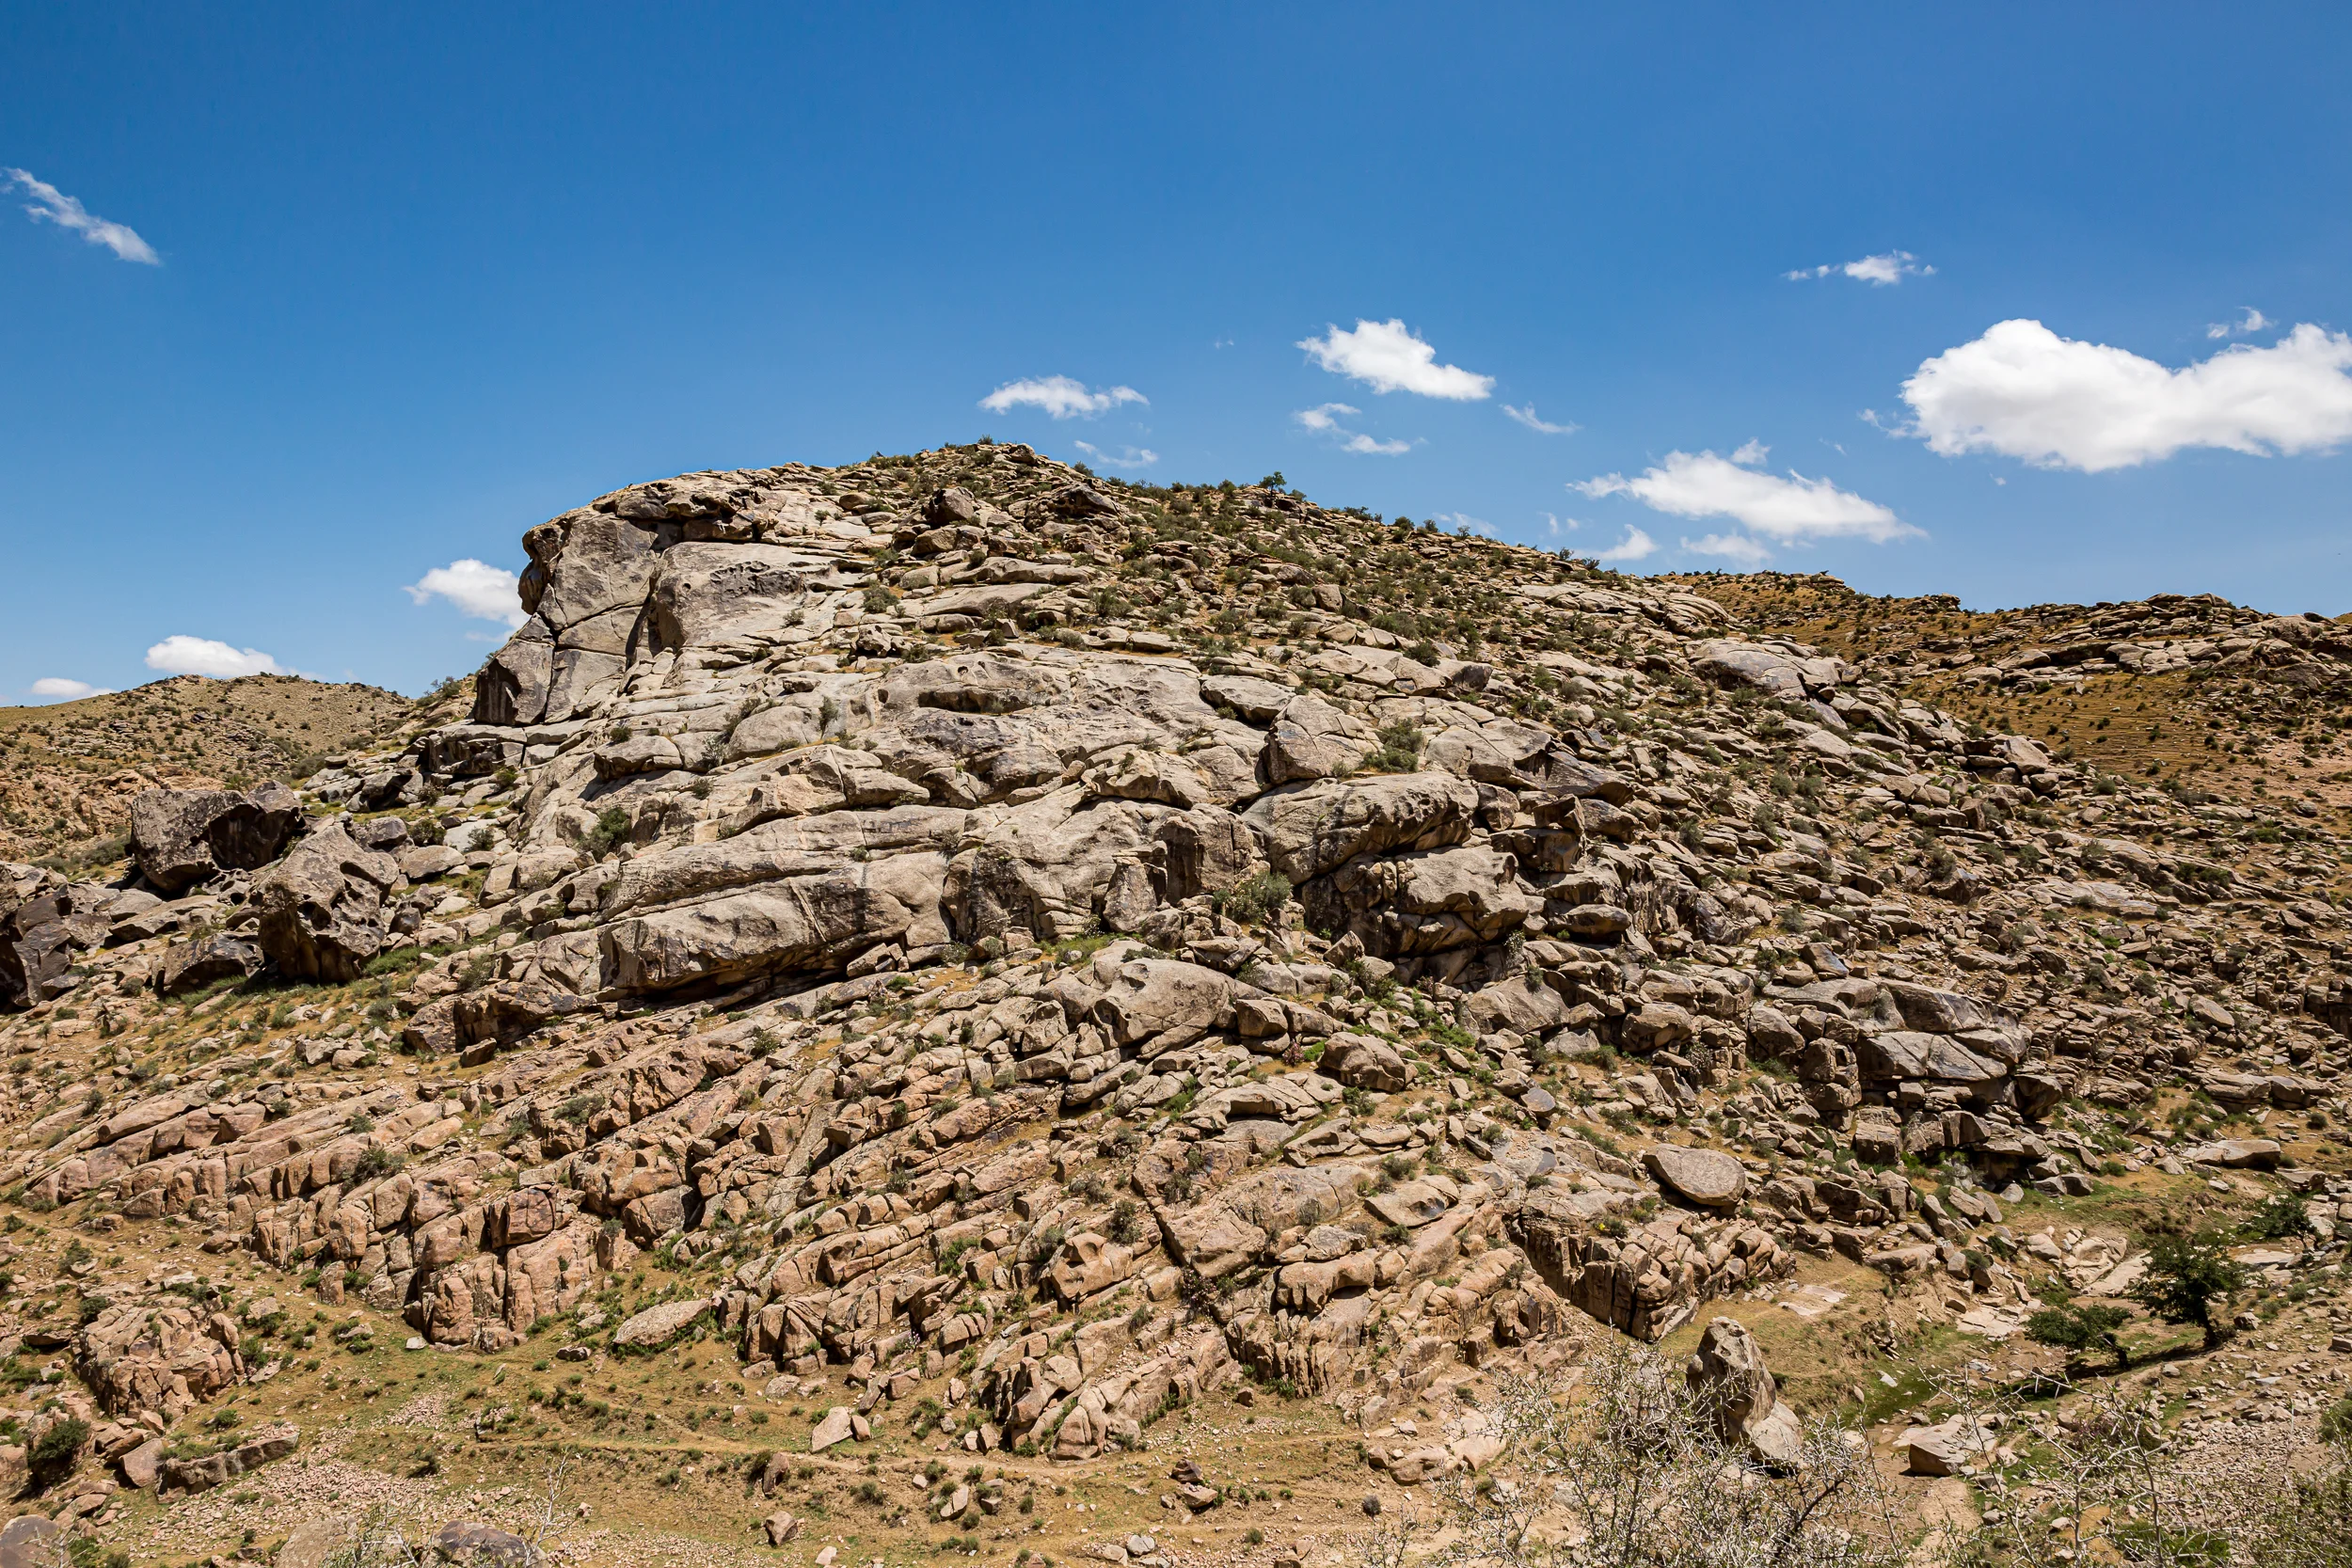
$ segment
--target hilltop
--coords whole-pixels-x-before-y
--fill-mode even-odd
[[[0,856],[22,861],[58,857],[86,863],[121,856],[131,798],[149,788],[244,788],[263,778],[298,779],[320,767],[326,757],[389,739],[417,714],[418,705],[391,691],[358,684],[326,684],[294,676],[256,675],[223,681],[182,674],[131,689],[36,707],[0,708]]]
[[[790,464],[633,484],[531,529],[520,631],[427,710],[357,698],[317,764],[140,796],[118,863],[12,868],[4,927],[8,1376],[20,1505],[143,1562],[206,1554],[317,1563],[355,1523],[516,1531],[568,1562],[982,1560],[1291,1565],[1395,1560],[1368,1531],[1513,1508],[1535,1484],[1536,1389],[1654,1387],[1661,1366],[1714,1391],[1703,1492],[1759,1497],[1833,1471],[1886,1504],[1914,1561],[1984,1544],[2128,1534],[2130,1515],[2062,1502],[2049,1477],[2101,1442],[2161,1444],[2165,1502],[2250,1544],[2352,1380],[2339,1229],[2352,1219],[2340,725],[2352,668],[2343,626],[2199,598],[1968,615],[1948,600],[1871,600],[1822,577],[1624,578],[1593,562],[1318,504],[1279,483],[1145,486],[988,442],[831,468]],[[2178,1301],[2148,1297],[2185,1243],[2217,1273],[2210,1338]],[[265,739],[323,724],[287,687]],[[150,746],[183,711],[145,698]]]

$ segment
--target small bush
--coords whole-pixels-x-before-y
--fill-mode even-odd
[[[1401,721],[1377,730],[1378,747],[1361,764],[1362,770],[1380,772],[1408,772],[1418,767],[1423,736],[1420,729],[1408,721]]]
[[[27,1452],[27,1466],[36,1478],[44,1481],[57,1479],[71,1472],[90,1434],[88,1423],[77,1418],[68,1418],[50,1426],[31,1446]]]
[[[634,828],[630,816],[624,808],[614,806],[606,808],[598,814],[593,828],[586,836],[586,846],[593,856],[600,859],[628,838]]]
[[[2300,1195],[2282,1191],[2274,1194],[2249,1217],[2245,1226],[2246,1232],[2251,1239],[2275,1241],[2316,1233]]]
[[[1292,898],[1293,885],[1281,873],[1268,870],[1251,877],[1223,895],[1217,906],[1227,917],[1249,926],[1263,925]]]

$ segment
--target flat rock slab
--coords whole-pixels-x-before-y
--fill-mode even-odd
[[[1725,1153],[1670,1145],[1654,1147],[1644,1154],[1645,1164],[1656,1179],[1690,1202],[1710,1207],[1726,1207],[1737,1203],[1746,1191],[1746,1171],[1737,1158]]]
[[[1372,1195],[1366,1198],[1367,1207],[1388,1225],[1417,1227],[1438,1219],[1452,1206],[1451,1200],[1432,1185],[1417,1180],[1406,1182],[1387,1193]]]
[[[2281,1162],[2282,1147],[2275,1140],[2257,1138],[2225,1140],[2182,1151],[2181,1158],[2189,1163],[2214,1164],[2233,1168],[2276,1169]]]
[[[625,1321],[615,1332],[613,1343],[617,1349],[654,1350],[668,1345],[711,1309],[707,1300],[691,1299],[659,1305],[643,1310]]]
[[[810,1438],[810,1452],[820,1452],[848,1439],[852,1435],[854,1414],[849,1406],[834,1406],[812,1431]]]
[[[1910,1474],[1931,1476],[1951,1476],[1994,1447],[1993,1434],[1963,1417],[1932,1426],[1910,1428],[1898,1440],[1898,1447],[1906,1450]]]

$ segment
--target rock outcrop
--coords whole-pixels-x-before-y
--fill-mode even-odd
[[[1963,725],[1909,664],[1780,637],[1699,588],[1318,508],[1276,487],[1126,487],[993,444],[832,470],[791,465],[632,485],[530,531],[522,626],[477,675],[466,720],[326,764],[294,789],[143,795],[133,866],[109,883],[24,865],[0,869],[0,979],[20,1055],[62,1065],[4,1087],[9,1186],[80,1225],[168,1225],[359,1305],[440,1354],[664,1356],[714,1341],[771,1401],[805,1402],[814,1453],[869,1442],[885,1403],[954,1446],[1077,1462],[1135,1443],[1168,1411],[1228,1386],[1332,1401],[1371,1428],[1494,1368],[1554,1369],[1585,1333],[1657,1341],[1724,1297],[1780,1290],[1801,1256],[1851,1258],[1942,1316],[2024,1305],[2039,1254],[2005,1212],[2028,1185],[2063,1203],[2110,1165],[2293,1188],[2331,1240],[2352,1184],[2307,1164],[2340,1113],[2352,1011],[2334,907],[2298,895],[2252,819],[2094,772],[2033,739]],[[174,1488],[217,1483],[246,1459],[146,1447],[247,1377],[279,1316],[163,1280],[123,1282],[56,1332],[106,1431],[100,1457]],[[1728,1441],[1785,1466],[1801,1435],[1751,1336],[1719,1318],[1688,1368]],[[1367,1459],[1406,1485],[1486,1463],[1492,1433],[1465,1426],[1438,1441],[1367,1439]],[[2296,671],[2347,656],[2296,622],[2196,665]],[[2174,669],[2154,646],[2058,665],[1937,670],[1991,691],[2053,668]],[[2220,1108],[2268,1115],[2262,1138],[2226,1136]]]

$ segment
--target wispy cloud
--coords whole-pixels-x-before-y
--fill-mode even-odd
[[[2265,330],[2276,324],[2257,309],[2249,306],[2242,308],[2245,314],[2237,321],[2207,325],[2206,334],[2209,340],[2223,340],[2234,336],[2243,336]]]
[[[1452,401],[1479,401],[1490,396],[1495,378],[1437,362],[1435,347],[1414,335],[1400,318],[1382,323],[1359,319],[1352,331],[1328,325],[1326,336],[1300,341],[1296,345],[1325,370],[1362,383],[1379,393],[1402,390],[1422,396]]]
[[[1122,446],[1117,453],[1112,453],[1083,440],[1073,442],[1076,449],[1085,452],[1096,463],[1125,469],[1141,469],[1159,462],[1159,454],[1148,448]]]
[[[1359,454],[1396,455],[1410,451],[1415,442],[1397,439],[1384,441],[1365,434],[1349,430],[1338,422],[1339,416],[1353,416],[1360,412],[1355,406],[1332,403],[1295,412],[1294,420],[1308,430],[1336,436],[1341,451]]]
[[[1148,404],[1149,399],[1134,388],[1123,385],[1094,390],[1070,376],[1056,375],[1047,377],[1023,379],[1006,384],[979,401],[979,406],[1000,414],[1018,406],[1034,406],[1056,420],[1095,417],[1125,404]]]
[[[96,217],[78,200],[21,168],[0,167],[0,187],[13,186],[31,198],[24,210],[37,221],[49,221],[67,230],[81,234],[87,242],[106,247],[121,261],[160,266],[160,257],[142,237],[128,226]]]
[[[2303,323],[2268,348],[2239,342],[2177,371],[2117,347],[2062,339],[2037,320],[2019,319],[1996,323],[1978,339],[1926,360],[1901,388],[1914,418],[1893,433],[1925,439],[1931,450],[1947,457],[1979,450],[2016,457],[2038,467],[2097,472],[2160,460],[2187,448],[2215,448],[2263,456],[2326,451],[2352,438],[2352,337]]]
[[[1628,525],[1624,538],[1617,545],[1598,552],[1592,558],[1599,562],[1610,563],[1638,562],[1653,554],[1658,548],[1656,542],[1641,528]]]
[[[1679,540],[1678,547],[1687,553],[1728,559],[1749,566],[1760,565],[1770,560],[1771,552],[1765,546],[1745,534],[1710,534],[1694,540],[1686,537]]]
[[[1570,489],[1597,498],[1624,494],[1662,514],[1692,518],[1724,516],[1779,544],[1801,545],[1827,538],[1858,538],[1876,543],[1923,535],[1885,507],[1837,488],[1825,478],[1808,479],[1792,471],[1785,478],[1759,469],[1769,449],[1751,440],[1726,458],[1712,451],[1669,453],[1661,463],[1633,477],[1613,473],[1569,484]],[[1682,546],[1696,552],[1761,561],[1769,546],[1751,537],[1714,535]]]
[[[33,682],[28,689],[33,697],[48,701],[67,701],[108,693],[112,689],[99,688],[88,682],[64,677],[43,677]]]
[[[511,627],[519,627],[527,618],[519,603],[517,577],[511,572],[472,558],[464,558],[428,571],[419,581],[403,588],[420,607],[437,596],[446,600],[469,617],[501,622]]]
[[[1790,271],[1783,275],[1788,280],[1806,280],[1840,276],[1878,286],[1890,286],[1899,283],[1905,277],[1932,275],[1937,270],[1933,266],[1919,262],[1911,252],[1893,250],[1840,263],[1831,263]]]
[[[271,656],[252,648],[238,649],[228,642],[175,633],[146,651],[145,663],[151,669],[173,674],[193,674],[227,679],[260,673],[288,673]]]
[[[1504,414],[1523,426],[1542,434],[1554,435],[1573,433],[1581,427],[1574,423],[1550,423],[1538,418],[1532,404],[1522,408],[1505,404],[1501,405]]]

